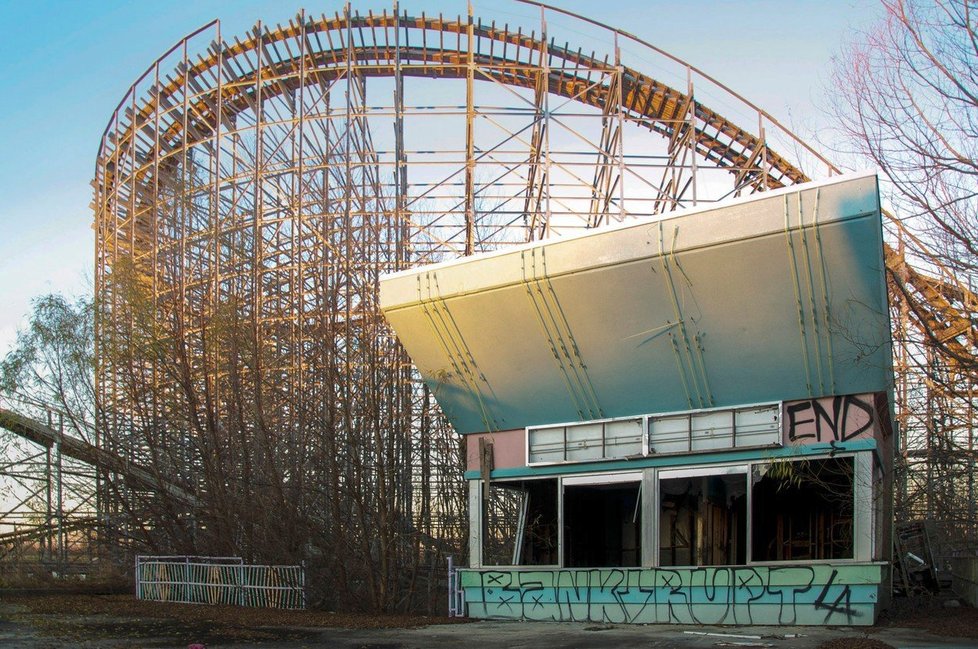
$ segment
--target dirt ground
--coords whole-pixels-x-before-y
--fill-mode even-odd
[[[875,627],[827,629],[800,628],[784,629],[675,627],[660,625],[653,627],[605,626],[541,623],[476,622],[440,617],[332,613],[323,611],[285,611],[222,606],[167,604],[135,600],[131,595],[60,594],[14,595],[0,593],[0,646],[33,649],[62,649],[66,647],[177,647],[181,649],[195,643],[212,646],[282,649],[317,646],[344,647],[355,649],[408,649],[416,647],[586,647],[642,646],[647,647],[780,647],[824,649],[886,649],[892,647],[978,647],[978,609],[966,607],[944,608],[939,600],[930,597],[912,601],[899,600]]]
[[[45,594],[4,596],[2,601],[15,621],[28,624],[44,635],[77,640],[120,637],[143,639],[173,638],[206,645],[277,640],[299,640],[314,637],[321,628],[348,629],[410,629],[436,624],[455,624],[469,622],[465,619],[403,615],[349,614],[321,611],[298,611],[250,608],[231,606],[190,605],[142,601],[128,595]]]
[[[976,639],[975,646],[978,647],[978,609],[966,606],[944,607],[945,598],[930,596],[917,596],[909,598],[894,598],[890,607],[881,616],[877,627],[898,627],[924,630],[935,635],[945,637],[963,637]]]

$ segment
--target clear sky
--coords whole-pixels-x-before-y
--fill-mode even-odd
[[[215,18],[221,18],[224,38],[241,34],[258,20],[284,22],[304,6],[309,13],[330,13],[343,10],[341,1],[259,0],[159,2],[0,0],[0,19],[5,35],[0,41],[0,344],[0,355],[6,353],[29,310],[31,297],[50,292],[80,293],[90,291],[94,260],[90,183],[99,139],[111,114],[131,83],[162,53],[190,31]],[[824,93],[833,56],[851,31],[871,24],[882,11],[872,0],[763,0],[666,2],[659,0],[549,0],[554,4],[631,32],[711,74],[806,137],[826,123],[814,107]],[[508,14],[526,15],[529,9],[506,0],[474,2],[476,15],[505,22]],[[442,10],[451,16],[465,11],[464,2],[401,1],[408,13]],[[391,2],[353,2],[362,12],[393,7]]]

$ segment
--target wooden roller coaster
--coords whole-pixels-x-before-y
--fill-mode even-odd
[[[189,146],[211,144],[224,123],[229,132],[236,132],[235,117],[246,112],[258,115],[267,96],[294,97],[306,84],[333,84],[347,73],[367,76],[451,78],[487,81],[534,90],[536,118],[546,118],[541,99],[550,94],[585,104],[630,124],[646,128],[666,138],[673,158],[679,142],[687,137],[689,149],[706,163],[731,172],[736,179],[725,195],[775,188],[811,180],[806,173],[770,148],[764,137],[764,123],[785,131],[795,145],[813,155],[828,173],[839,173],[837,168],[769,115],[703,73],[634,36],[579,16],[573,17],[604,28],[618,39],[633,41],[686,67],[688,78],[699,75],[758,113],[760,134],[752,134],[693,98],[692,92],[684,93],[621,63],[618,49],[615,62],[548,39],[544,10],[567,16],[571,13],[533,2],[526,3],[541,7],[540,35],[473,18],[411,17],[404,13],[347,13],[315,19],[302,15],[271,30],[259,24],[251,35],[220,47],[212,44],[207,53],[178,66],[176,72],[159,80],[160,59],[153,67],[157,90],[139,102],[132,95],[132,106],[124,100],[108,126],[99,158],[99,168],[117,169],[129,147],[145,147],[141,165],[129,164],[130,174],[99,186],[105,201],[99,204],[102,217],[124,208],[115,192],[149,196],[141,205],[155,204],[150,190],[162,172],[157,165]],[[973,362],[978,330],[962,313],[974,309],[977,300],[968,288],[920,272],[907,265],[902,253],[887,247],[886,260],[895,284],[914,306],[915,324],[961,359]],[[676,208],[696,179],[693,175],[685,185],[660,183],[653,210]],[[145,221],[132,228],[136,237],[153,226]],[[589,211],[587,225],[599,224],[601,216]],[[479,115],[478,107],[466,106],[469,121]],[[664,173],[675,174],[675,160],[671,158]],[[542,155],[531,146],[529,164]],[[155,121],[159,132],[149,134],[146,127]],[[465,202],[477,199],[466,191]],[[200,31],[220,27],[214,22]],[[598,194],[598,182],[588,188]],[[187,86],[196,91],[188,97]]]
[[[168,421],[173,434],[219,430],[238,412],[233,393],[244,388],[207,341],[208,327],[230,304],[254,325],[267,355],[244,379],[289,457],[298,457],[312,436],[325,434],[343,444],[396,422],[412,429],[395,452],[399,485],[433,479],[419,468],[433,461],[432,429],[423,429],[425,398],[419,396],[404,357],[377,312],[374,297],[378,273],[801,182],[838,173],[834,165],[768,114],[693,66],[622,30],[531,0],[517,0],[511,25],[481,20],[471,10],[454,18],[391,11],[295,17],[284,25],[257,24],[245,37],[224,40],[219,21],[206,25],[169,49],[136,80],[112,116],[101,141],[95,173],[96,291],[100,306],[97,384],[106,424],[100,433],[112,448],[150,449],[145,422]],[[909,359],[925,348],[952,369],[947,384],[926,386],[959,400],[976,382],[978,348],[977,297],[930,259],[909,259],[900,246],[885,249],[897,339],[897,370],[910,374],[927,369]],[[181,375],[175,379],[165,360],[122,353],[133,337],[133,295],[144,301],[155,332],[182,340]],[[896,408],[907,456],[929,447],[914,435],[913,388],[898,384]],[[135,407],[133,394],[173,395],[174,384],[206,386],[208,402],[168,405],[162,396]],[[101,454],[82,458],[143,488],[147,481]],[[310,413],[327,400],[341,404],[349,416],[332,418],[328,433]],[[363,395],[377,391],[378,380],[384,387],[383,422],[366,414]],[[396,487],[397,508],[414,516],[411,488]],[[447,474],[432,498],[458,487]],[[186,457],[190,464],[204,461],[199,449]],[[104,498],[121,508],[121,490]],[[189,485],[189,465],[175,482]],[[425,533],[438,537],[437,523],[428,522]],[[197,496],[177,493],[185,506]]]

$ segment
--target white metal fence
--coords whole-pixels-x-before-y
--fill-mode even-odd
[[[464,592],[461,586],[459,569],[454,566],[453,557],[448,555],[448,611],[449,617],[465,617],[465,611]]]
[[[226,604],[255,607],[293,609],[305,609],[304,572],[301,566],[246,565],[240,557],[144,556],[136,556],[135,573],[137,599],[167,602],[210,604]]]

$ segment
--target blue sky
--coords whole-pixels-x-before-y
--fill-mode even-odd
[[[99,139],[115,106],[131,84],[153,60],[183,36],[216,17],[221,19],[225,38],[245,32],[257,19],[282,23],[304,6],[313,13],[341,11],[344,4],[334,1],[197,0],[177,3],[156,2],[0,0],[0,20],[6,35],[0,42],[0,321],[0,356],[11,346],[35,295],[58,291],[73,294],[89,291],[94,261],[90,184]],[[747,0],[720,2],[550,0],[554,4],[629,31],[706,71],[806,136],[818,130],[826,121],[814,107],[823,96],[833,56],[852,30],[870,25],[881,12],[877,3],[852,0]],[[475,2],[475,14],[505,22],[508,16],[530,14],[531,8],[504,0]],[[415,14],[418,8],[454,15],[466,10],[463,2],[403,1],[401,7]],[[355,2],[360,11],[390,9],[392,2]]]

